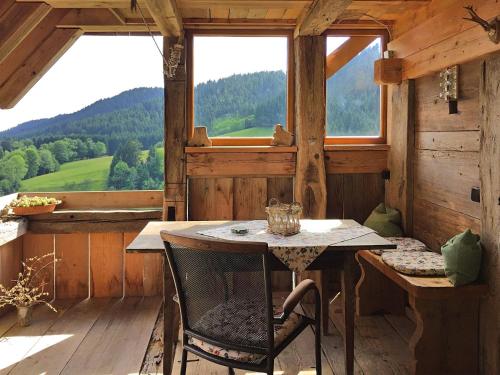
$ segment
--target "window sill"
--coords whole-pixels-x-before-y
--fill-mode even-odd
[[[325,151],[386,151],[390,150],[390,145],[386,144],[327,144],[323,147]]]
[[[185,154],[204,153],[297,153],[297,146],[213,146],[211,147],[185,147]]]

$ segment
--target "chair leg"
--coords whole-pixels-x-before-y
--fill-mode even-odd
[[[235,372],[233,368],[229,367],[228,368],[228,374],[231,375],[235,375]]]
[[[186,374],[187,356],[187,352],[184,348],[182,351],[181,362],[181,366],[180,373],[181,375],[185,375]]]
[[[315,307],[315,359],[316,375],[321,375],[322,371],[321,344],[321,339],[322,329],[321,331],[323,321],[322,312],[324,315],[324,308],[321,302],[321,297],[327,298],[327,295],[321,296],[318,290],[316,290]]]

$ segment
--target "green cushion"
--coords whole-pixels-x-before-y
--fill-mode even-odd
[[[462,233],[455,236],[449,240],[440,248],[444,258],[445,268],[445,274],[454,286],[464,285],[472,282],[476,280],[480,271],[481,259],[481,247],[478,235],[473,233],[468,229]]]
[[[376,231],[380,235],[384,237],[400,237],[404,235],[403,231],[401,227],[401,215],[399,211],[395,209],[388,207],[383,203],[380,203],[372,212],[369,216],[364,223],[364,225]]]

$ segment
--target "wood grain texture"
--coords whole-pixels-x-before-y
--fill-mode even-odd
[[[256,176],[265,176],[276,175],[280,176],[293,175],[295,171],[295,153],[254,153],[250,152],[246,153],[236,153],[232,154],[225,152],[223,153],[196,153],[187,154],[187,174],[190,176],[209,177]]]
[[[123,275],[124,263],[123,254],[124,252],[123,233],[90,233],[90,296],[99,297],[123,297]]]
[[[390,178],[386,183],[386,190],[385,201],[389,206],[397,209],[401,212],[404,230],[407,235],[411,236],[413,224],[412,225],[413,215],[412,211],[413,189],[414,167],[413,160],[414,156],[415,130],[415,81],[408,80],[397,86],[391,86],[391,92],[389,128],[388,134],[391,147],[388,160],[388,168],[391,174]]]
[[[267,202],[272,198],[276,198],[283,202],[289,203],[294,201],[293,194],[293,177],[271,177],[267,179]]]
[[[480,131],[476,130],[470,131],[460,131],[446,132],[434,131],[416,132],[415,137],[415,148],[421,150],[450,151],[463,151],[478,152],[480,147]]]
[[[384,200],[384,181],[380,174],[349,174],[343,176],[343,217],[346,219],[352,219],[362,224],[376,206]]]
[[[233,218],[233,178],[194,178],[189,180],[189,220],[229,220]]]
[[[4,285],[7,289],[14,285],[13,281],[17,279],[17,275],[22,269],[22,237],[17,239],[0,246],[0,284]],[[7,308],[0,308],[0,316],[8,310]]]
[[[89,297],[89,234],[57,234],[55,237],[55,248],[56,258],[60,259],[56,264],[55,282],[56,298],[61,299],[69,298],[76,299],[83,299]]]
[[[265,210],[268,201],[267,182],[267,178],[234,178],[234,197],[233,218],[236,220],[263,219],[267,218]]]
[[[324,145],[325,123],[326,114],[325,103],[325,55],[326,41],[324,36],[316,36],[314,37],[298,37],[295,41],[296,82],[295,87],[296,100],[295,109],[296,142],[298,147],[295,183],[295,198],[303,207],[303,218],[324,218],[326,214],[326,203],[327,199],[325,162],[323,149]]]
[[[500,337],[500,305],[499,301],[500,291],[500,162],[500,110],[499,106],[500,96],[500,91],[498,83],[500,79],[500,56],[497,54],[486,59],[482,66],[480,89],[481,123],[481,147],[479,155],[480,165],[481,195],[481,242],[483,246],[483,255],[482,278],[489,286],[489,297],[481,302],[481,325],[480,329],[481,345],[481,372],[486,373],[498,373],[500,369],[500,354],[498,350],[498,345]]]
[[[339,17],[352,2],[352,0],[314,0],[309,8],[306,8],[299,18],[298,24],[295,30],[294,37],[303,36],[320,35]]]
[[[53,234],[38,234],[28,233],[23,236],[22,241],[23,247],[22,252],[24,260],[36,256],[42,256],[55,251],[54,236]],[[46,290],[49,294],[46,300],[53,300],[55,293],[55,265],[51,265],[42,273],[43,281],[47,283]]]
[[[143,276],[144,268],[144,254],[132,254],[126,253],[124,261],[124,296],[131,297],[144,295],[144,280]],[[126,248],[138,234],[137,232],[128,232],[123,235],[124,248]]]
[[[439,252],[442,245],[449,239],[459,233],[469,228],[475,233],[479,233],[480,229],[480,219],[458,213],[455,211],[430,202],[424,199],[414,198],[414,231],[413,236],[425,243],[428,247],[434,251]]]
[[[387,150],[353,150],[345,151],[340,149],[333,151],[325,151],[325,159],[326,171],[328,174],[339,173],[372,173],[381,172],[387,168],[388,158],[388,154]]]

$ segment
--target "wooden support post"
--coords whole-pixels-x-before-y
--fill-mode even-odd
[[[165,163],[165,179],[164,202],[163,206],[164,210],[163,215],[164,220],[186,220],[186,170],[184,148],[187,144],[186,115],[186,74],[185,55],[183,55],[177,69],[175,77],[171,78],[165,77],[165,131],[164,135],[165,153],[164,159]],[[177,37],[164,37],[164,54],[168,57],[170,47],[179,42]]]
[[[386,190],[385,199],[387,204],[401,211],[403,221],[403,225],[406,235],[412,236],[413,178],[413,159],[415,139],[415,85],[413,80],[406,80],[401,85],[389,87],[390,99],[388,113],[390,112],[388,130],[388,139],[391,146],[388,161],[388,167],[390,171],[390,178],[386,184]]]
[[[298,147],[296,168],[295,189],[295,200],[301,203],[303,207],[303,218],[321,219],[326,217],[326,202],[327,198],[326,179],[326,173],[324,159],[324,146],[326,111],[325,102],[325,70],[326,40],[324,36],[308,36],[295,38],[295,51],[296,73],[295,96],[296,100],[295,111],[296,142]],[[328,299],[325,282],[326,278],[319,272],[304,272],[298,278],[311,278],[315,280],[321,293],[323,304],[322,319],[324,333],[328,331]]]
[[[500,131],[500,89],[498,85],[500,78],[500,56],[496,54],[486,59],[482,66],[480,85],[480,106],[481,120],[480,153],[481,209],[481,240],[483,252],[482,279],[488,284],[489,294],[481,303],[480,336],[481,373],[488,374],[498,374],[500,370],[499,346],[500,338],[500,262],[499,258],[500,248]]]
[[[326,186],[326,174],[324,158],[325,121],[326,117],[325,98],[325,68],[326,40],[324,36],[315,36],[313,37],[299,37],[295,39],[296,68],[295,72],[296,76],[295,94],[296,100],[295,122],[296,130],[296,140],[298,148],[296,168],[295,199],[303,205],[303,218],[309,218],[320,219],[325,218],[327,193]]]

